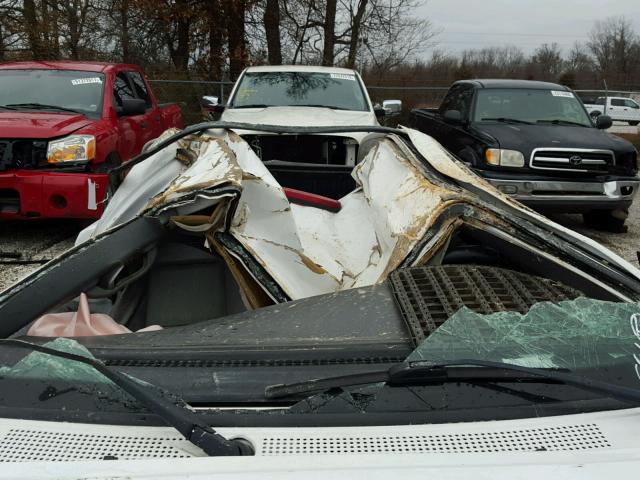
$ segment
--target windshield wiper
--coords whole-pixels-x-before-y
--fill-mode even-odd
[[[549,123],[558,125],[559,124],[568,125],[572,125],[584,127],[589,127],[589,126],[582,123],[565,120],[561,119],[546,120],[542,119],[544,120],[538,120],[537,123]]]
[[[535,123],[531,122],[517,119],[505,117],[498,117],[496,118],[482,118],[481,121],[496,121],[506,123],[515,123],[532,125]]]
[[[21,109],[54,110],[67,112],[78,113],[82,113],[80,111],[60,106],[37,103],[20,103],[16,104],[9,104],[4,107],[12,107],[15,109]]]
[[[258,104],[247,104],[245,105],[234,105],[231,107],[229,107],[235,109],[246,108],[266,108],[274,105]]]
[[[383,382],[389,385],[402,386],[425,385],[459,381],[484,382],[537,381],[544,380],[576,387],[585,390],[605,395],[621,401],[640,403],[640,390],[620,386],[583,377],[570,373],[526,367],[507,363],[470,359],[455,360],[436,363],[425,361],[403,362],[385,370],[334,377],[330,377],[289,384],[268,386],[265,390],[265,398],[272,399],[358,385]]]
[[[112,370],[97,360],[15,339],[0,340],[0,345],[14,347],[42,353],[72,361],[83,363],[90,366],[141,403],[164,421],[168,425],[174,428],[184,436],[184,438],[201,449],[209,456],[233,456],[254,455],[253,448],[246,442],[242,440],[228,440],[219,434],[192,411],[176,405],[155,393],[151,388],[145,386],[129,376],[116,370]]]
[[[297,104],[291,106],[296,107],[306,107],[325,108],[335,110],[350,110],[350,109],[342,107],[329,105],[317,104]]]
[[[17,110],[17,108],[11,106],[5,105],[0,105],[1,110],[2,109],[9,110]]]

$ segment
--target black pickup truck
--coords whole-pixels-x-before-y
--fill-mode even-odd
[[[431,136],[500,190],[533,207],[546,211],[582,213],[587,225],[615,231],[623,231],[628,210],[639,187],[637,151],[631,143],[604,130],[611,126],[611,118],[604,116],[592,119],[579,99],[569,88],[551,83],[519,80],[467,80],[454,83],[438,109],[416,109],[411,112],[409,125]]]

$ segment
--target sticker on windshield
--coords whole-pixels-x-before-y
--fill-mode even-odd
[[[101,84],[102,80],[98,77],[91,77],[87,78],[73,79],[71,81],[72,85],[96,84]]]
[[[574,98],[574,96],[572,92],[562,91],[551,91],[551,94],[554,96],[559,97]]]
[[[329,76],[333,79],[356,81],[355,75],[345,74],[333,73]]]

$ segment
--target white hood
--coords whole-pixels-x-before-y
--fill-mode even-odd
[[[379,125],[373,112],[366,111],[333,110],[328,108],[306,107],[296,107],[286,106],[280,107],[226,109],[221,116],[221,121],[232,122],[238,122],[265,125],[305,127],[314,126],[362,126]]]

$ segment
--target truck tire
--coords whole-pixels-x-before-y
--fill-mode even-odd
[[[586,226],[595,229],[615,233],[627,233],[628,228],[625,224],[628,213],[628,209],[604,209],[600,210],[591,210],[583,214],[583,219]]]
[[[640,122],[638,121],[631,121],[627,122],[632,126],[636,126],[640,124]]]

